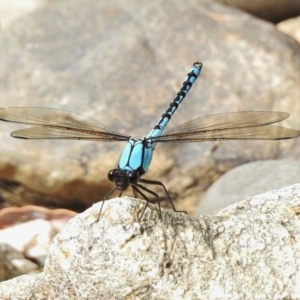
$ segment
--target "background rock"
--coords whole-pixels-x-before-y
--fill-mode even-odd
[[[242,10],[252,14],[260,18],[274,22],[282,21],[282,20],[299,15],[300,13],[300,2],[296,0],[262,0],[264,1],[256,0],[249,1],[245,0],[214,0],[214,1],[228,5]]]
[[[300,182],[300,165],[299,161],[285,160],[269,160],[265,161],[258,161],[242,165],[231,170],[222,176],[214,183],[210,186],[200,203],[197,209],[197,214],[208,214],[212,215],[217,214],[220,210],[225,208],[232,204],[236,203],[242,200],[264,192],[277,189]]]
[[[140,137],[148,133],[175,95],[192,63],[199,60],[205,64],[202,74],[168,127],[172,128],[185,121],[204,115],[223,112],[247,110],[274,110],[291,112],[292,116],[283,124],[300,130],[300,103],[300,46],[270,24],[237,10],[214,3],[187,1],[184,6],[180,1],[165,2],[113,1],[106,3],[89,0],[85,2],[65,0],[57,2],[50,2],[21,18],[2,32],[0,40],[1,53],[0,62],[0,93],[2,106],[39,106],[61,108],[80,112],[95,118],[118,131]],[[6,200],[16,200],[20,202],[71,208],[79,211],[97,201],[101,200],[112,187],[106,177],[107,171],[115,167],[120,152],[124,144],[69,141],[31,141],[15,140],[9,137],[10,132],[23,126],[0,123],[1,152],[0,169],[0,198]],[[145,178],[160,180],[166,184],[173,199],[185,199],[177,205],[177,209],[193,212],[205,189],[222,174],[233,167],[256,159],[289,158],[299,159],[300,138],[293,141],[204,143],[180,145],[168,144],[158,146],[149,172]]]
[[[1,30],[8,28],[14,22],[25,15],[35,10],[39,7],[46,4],[48,0],[30,0],[24,1],[14,0],[10,0],[8,1],[1,1],[0,4],[1,26]]]
[[[40,271],[43,269],[50,244],[55,236],[76,213],[62,209],[52,210],[36,206],[25,206],[21,207],[11,207],[0,209],[0,281],[7,280],[16,276]]]
[[[285,33],[290,36],[292,36],[300,45],[300,17],[297,17],[293,18],[286,20],[283,21],[278,24],[277,25],[277,29]]]
[[[0,242],[0,282],[5,281],[18,276],[25,274],[34,273],[38,272],[38,266],[24,256],[24,254],[7,244]]]

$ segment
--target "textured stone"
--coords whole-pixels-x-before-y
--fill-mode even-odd
[[[256,0],[249,1],[245,0],[214,0],[214,1],[228,5],[248,12],[260,18],[275,22],[281,21],[300,14],[300,2],[293,0],[262,0],[264,1]]]
[[[297,16],[299,17],[289,19],[281,22],[278,24],[277,25],[278,30],[279,30],[292,37],[300,44],[300,16]]]
[[[300,229],[299,225],[300,199],[300,184],[256,196],[224,210],[217,216],[212,217],[206,216],[190,217],[185,214],[162,210],[163,221],[158,220],[158,208],[150,204],[140,223],[138,218],[146,202],[128,198],[120,198],[105,202],[101,217],[97,220],[101,202],[71,220],[61,233],[56,236],[51,246],[44,273],[33,276],[22,276],[0,284],[0,299],[65,299],[245,299],[300,299],[300,287],[298,283],[300,276]]]

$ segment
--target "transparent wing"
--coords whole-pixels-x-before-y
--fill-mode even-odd
[[[81,114],[66,110],[61,110],[49,108],[33,107],[10,107],[6,108],[0,108],[0,120],[10,122],[35,126],[33,127],[14,131],[11,135],[16,138],[33,139],[77,139],[90,140],[113,141],[127,141],[129,136],[113,131],[103,124],[92,118]]]
[[[211,115],[198,118],[180,125],[156,138],[151,138],[156,142],[195,142],[221,140],[255,139],[270,140],[287,139],[296,137],[300,135],[300,131],[279,126],[268,125],[286,119],[290,114],[282,112],[258,111],[246,111],[244,112],[234,112]]]

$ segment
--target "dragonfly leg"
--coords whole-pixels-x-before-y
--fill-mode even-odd
[[[159,215],[161,220],[162,220],[161,207],[160,203],[160,199],[157,193],[154,192],[142,185],[138,184],[135,185],[135,186],[140,188],[141,189],[142,189],[147,192],[153,195],[157,198],[159,209]]]
[[[149,200],[147,196],[142,192],[138,188],[136,185],[132,185],[132,190],[133,188],[134,193],[140,194],[146,201],[146,204],[139,218],[138,217],[139,222],[140,222],[146,209],[148,206]],[[160,216],[161,218],[161,213]],[[139,187],[141,187],[140,185]]]
[[[158,181],[144,179],[140,179],[140,182],[148,184],[157,185],[162,186],[171,204],[174,211],[177,212],[179,212],[188,213],[184,211],[180,211],[176,210],[172,200],[171,199],[171,198],[167,190],[162,182]],[[160,201],[158,201],[159,205],[160,207]]]
[[[116,187],[111,190],[105,195],[103,200],[98,214],[97,219],[94,223],[99,221],[100,217],[103,207],[104,203],[107,199],[117,188]]]
[[[133,188],[133,192],[135,199],[136,197],[137,199],[138,195],[137,191]]]

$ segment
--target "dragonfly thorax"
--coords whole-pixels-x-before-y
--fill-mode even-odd
[[[125,190],[132,184],[137,184],[139,181],[140,176],[139,175],[138,171],[128,171],[116,169],[112,169],[114,170],[109,171],[108,175],[108,179],[113,182],[115,183],[117,189],[120,190],[124,191]]]
[[[121,171],[129,172],[133,171],[137,171],[140,177],[141,176],[146,173],[148,169],[152,159],[153,151],[153,144],[150,139],[145,138],[137,140],[133,138],[129,139],[121,154],[118,165],[118,169]]]

